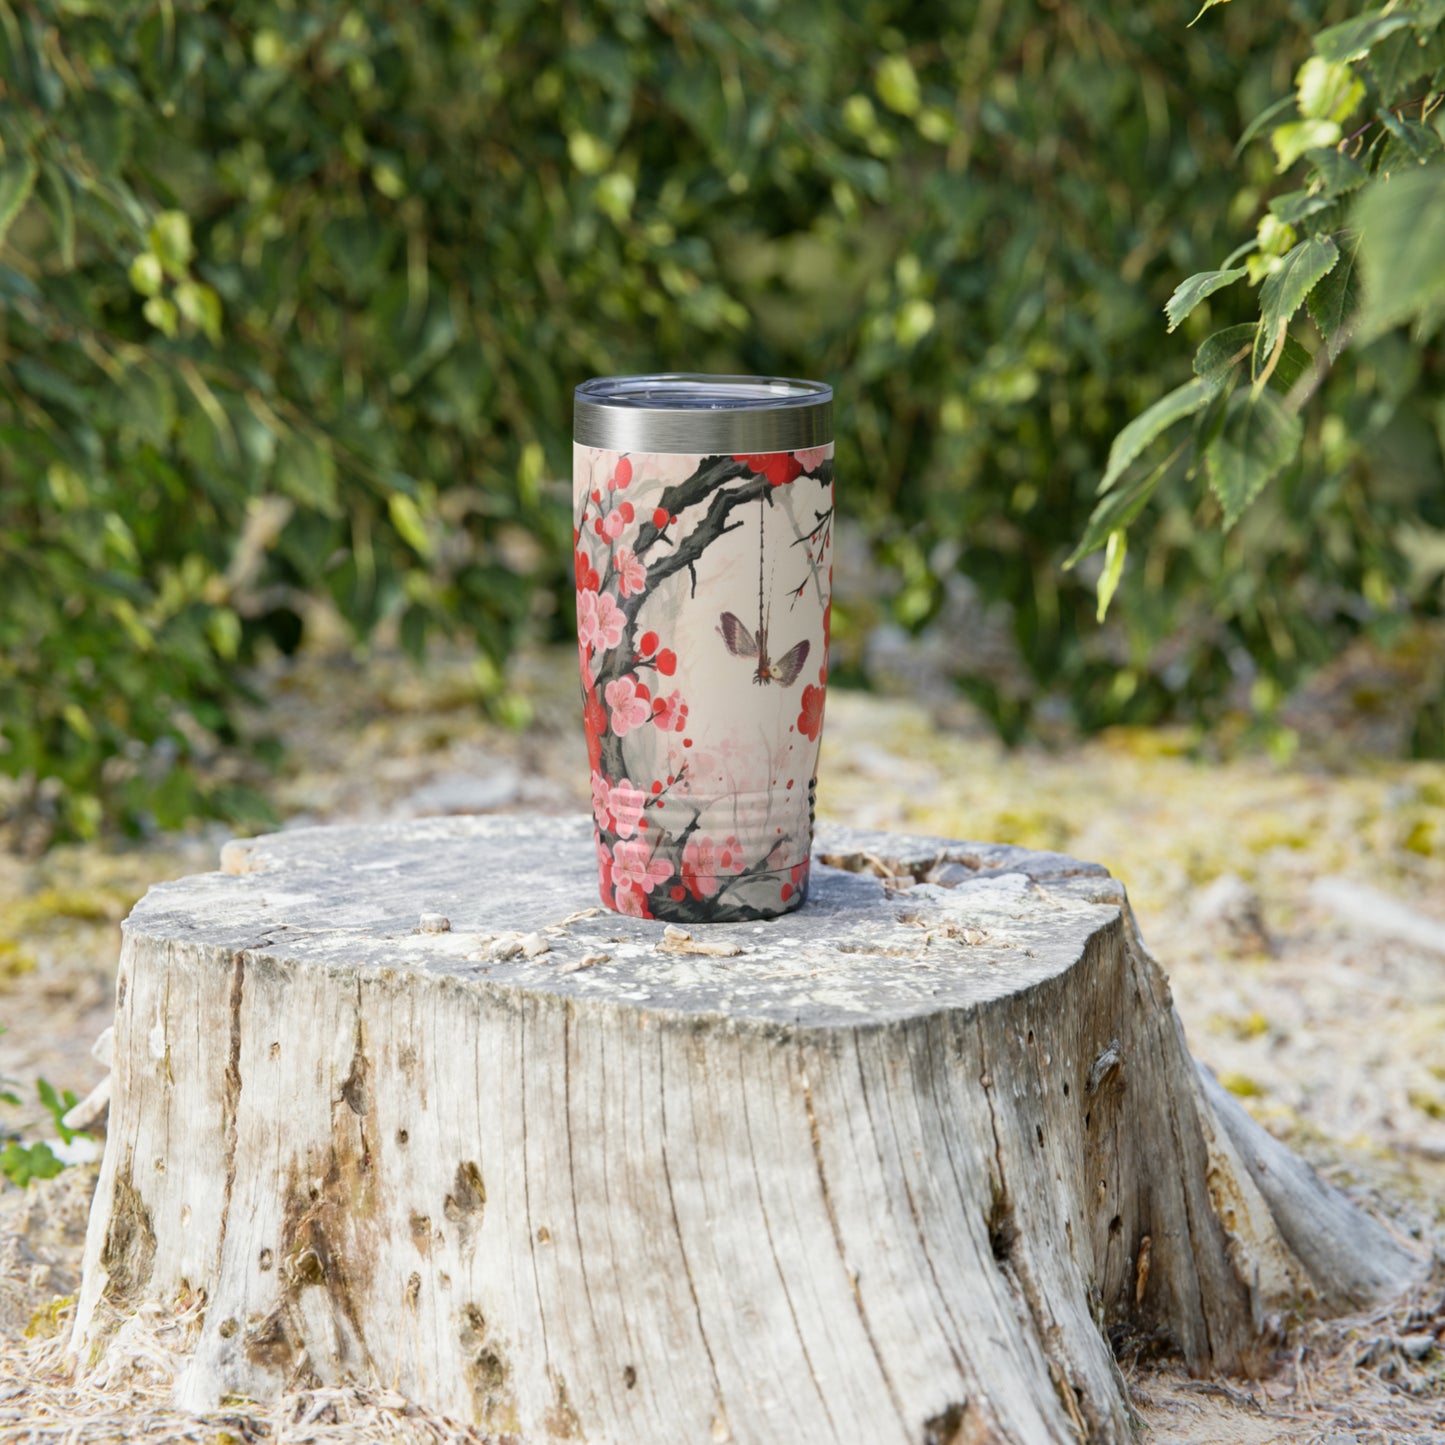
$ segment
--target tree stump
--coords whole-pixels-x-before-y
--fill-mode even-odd
[[[295,831],[227,847],[222,871],[153,888],[128,919],[118,979],[113,1103],[73,1339],[82,1363],[100,1358],[114,1319],[144,1301],[205,1303],[178,1396],[193,1410],[302,1383],[371,1377],[456,1417],[529,1441],[1129,1442],[1130,1413],[1112,1347],[1136,1340],[1178,1350],[1196,1373],[1242,1367],[1268,1346],[1278,1312],[1353,1305],[1404,1289],[1421,1269],[1409,1250],[1311,1174],[1195,1070],[1162,972],[1140,943],[1121,887],[1101,866],[1015,848],[822,829],[812,901],[783,920],[681,931],[596,910],[591,822],[490,817]]]

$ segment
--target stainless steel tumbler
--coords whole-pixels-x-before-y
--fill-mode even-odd
[[[774,378],[671,374],[593,379],[576,388],[574,418],[574,524],[579,654],[602,901],[619,912],[686,923],[770,918],[800,906],[806,895],[828,656],[833,514],[832,389],[820,382]]]

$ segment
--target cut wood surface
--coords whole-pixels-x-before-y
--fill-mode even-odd
[[[228,846],[221,871],[153,888],[128,920],[119,974],[109,1139],[89,1235],[74,1341],[83,1366],[100,1359],[115,1321],[144,1302],[203,1306],[180,1401],[197,1410],[304,1381],[367,1378],[523,1441],[1127,1442],[1131,1421],[1112,1346],[1143,1341],[1177,1350],[1197,1373],[1247,1366],[1270,1349],[1280,1313],[1384,1299],[1417,1279],[1422,1264],[1388,1232],[1320,1182],[1193,1066],[1163,973],[1140,943],[1120,884],[1095,864],[1010,847],[823,829],[809,906],[778,921],[682,931],[597,910],[590,822],[455,817],[385,826],[299,830]]]

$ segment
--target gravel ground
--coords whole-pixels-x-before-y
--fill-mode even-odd
[[[1258,1116],[1331,1178],[1439,1251],[1445,1227],[1445,764],[1297,758],[1285,765],[1257,755],[1209,757],[1182,731],[1124,731],[1069,748],[1006,751],[966,713],[841,692],[830,697],[819,792],[819,815],[831,821],[1057,849],[1106,863],[1126,884],[1147,941],[1168,970],[1193,1049]],[[348,821],[434,812],[583,811],[588,801],[586,760],[574,714],[570,657],[534,659],[520,680],[534,716],[527,729],[507,731],[481,721],[474,670],[464,658],[432,665],[424,678],[401,664],[305,663],[273,677],[266,723],[288,741],[288,763],[266,787],[285,820]],[[109,1019],[120,919],[149,883],[212,867],[225,832],[211,829],[123,850],[71,846],[37,857],[0,851],[0,1063],[24,1101],[2,1109],[6,1126],[42,1138],[48,1123],[33,1094],[37,1076],[82,1095],[104,1075],[88,1050]],[[1419,1339],[1445,1335],[1445,1272],[1431,1289],[1378,1314],[1302,1327],[1267,1380],[1196,1383],[1162,1366],[1125,1365],[1146,1441],[1264,1445],[1268,1442],[1445,1442],[1445,1354]],[[76,1386],[61,1367],[63,1298],[73,1292],[93,1171],[78,1167],[27,1191],[0,1188],[0,1440],[243,1439],[253,1425],[176,1416],[165,1402],[178,1322],[135,1321],[133,1370]],[[425,1414],[383,1391],[350,1390],[289,1396],[252,1424],[274,1441],[476,1440],[474,1432]]]

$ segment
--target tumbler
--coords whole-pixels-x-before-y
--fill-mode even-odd
[[[832,388],[820,382],[779,378],[663,374],[592,379],[576,388],[574,414],[574,533],[579,656],[602,903],[622,913],[687,924],[773,918],[800,906],[806,897],[828,658],[833,520]]]

